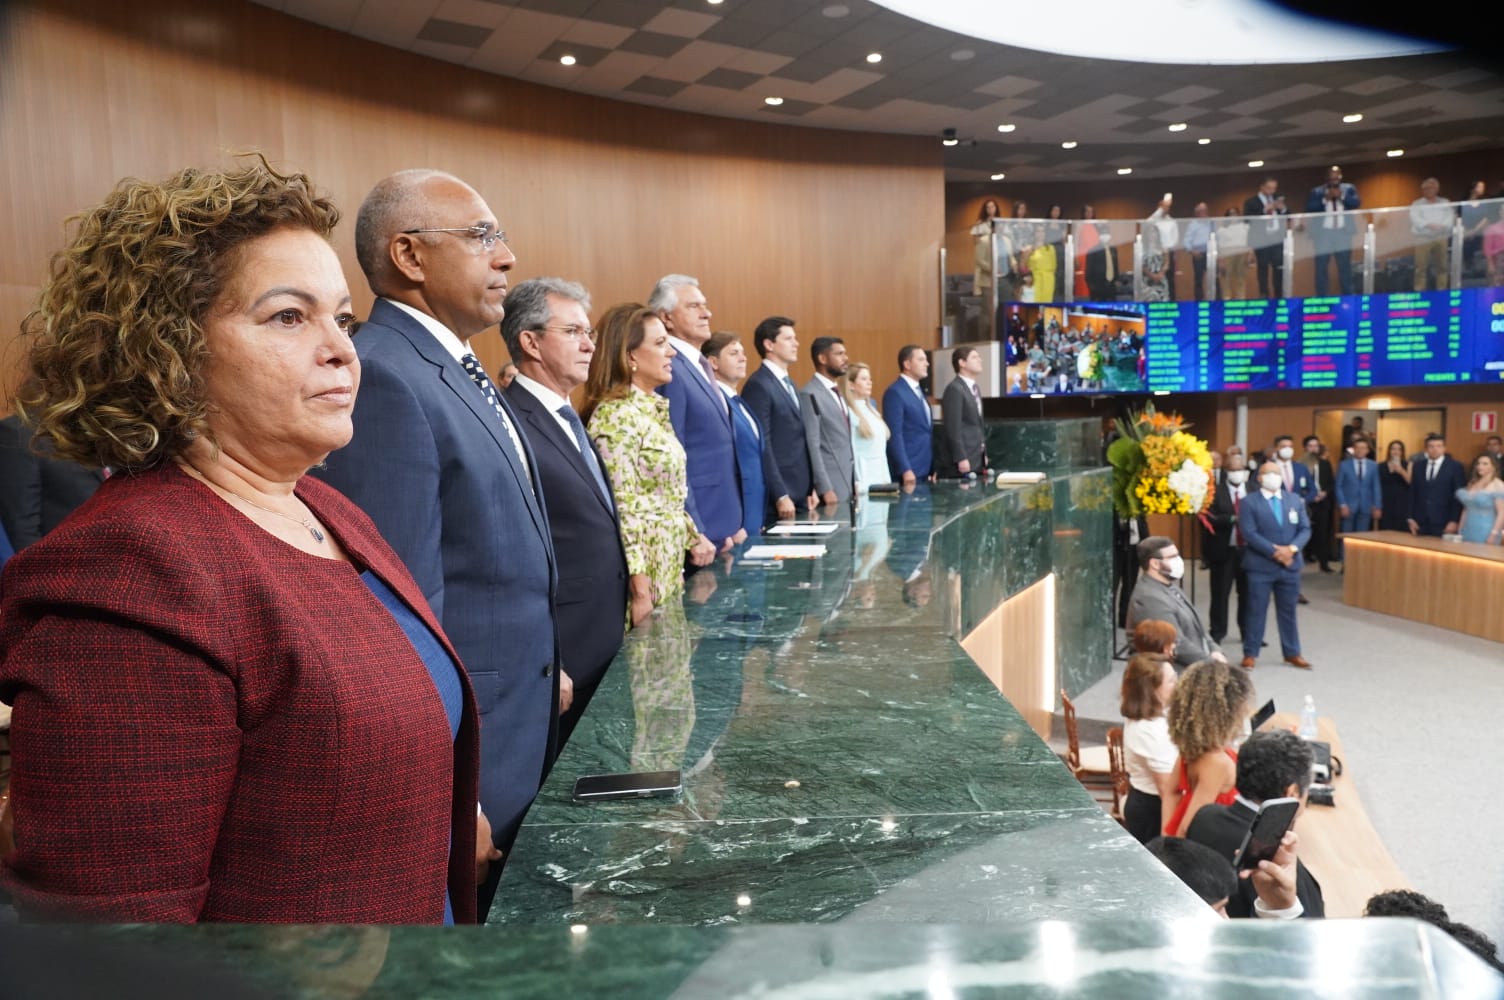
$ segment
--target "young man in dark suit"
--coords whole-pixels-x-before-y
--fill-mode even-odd
[[[982,372],[981,354],[973,347],[960,347],[953,352],[951,360],[956,377],[948,384],[942,398],[942,419],[948,457],[943,474],[948,478],[974,477],[982,474],[986,466],[985,437],[980,390],[976,380]]]
[[[766,487],[773,502],[769,519],[791,520],[799,509],[812,509],[815,505],[812,470],[797,389],[788,371],[797,362],[799,345],[793,319],[774,315],[760,322],[754,332],[754,347],[763,362],[747,379],[741,390],[741,398],[765,431],[774,461],[768,473]]]
[[[561,715],[558,744],[561,751],[622,644],[628,599],[628,572],[610,479],[568,395],[586,381],[595,346],[589,318],[590,298],[583,287],[554,277],[525,280],[507,294],[501,331],[517,371],[505,395],[530,446],[547,501],[547,512],[558,571],[556,606],[560,653]]]
[[[929,373],[929,357],[922,347],[911,344],[901,348],[898,355],[900,375],[885,391],[883,397],[883,417],[890,430],[887,448],[889,470],[894,481],[906,486],[931,478],[933,462],[933,431],[931,410],[922,383]]]
[[[1220,478],[1215,487],[1212,505],[1203,522],[1203,553],[1210,575],[1210,599],[1208,617],[1208,631],[1212,639],[1220,644],[1227,634],[1229,598],[1235,587],[1237,598],[1237,619],[1240,638],[1244,630],[1244,616],[1248,603],[1246,580],[1242,572],[1242,541],[1237,532],[1237,518],[1241,503],[1248,491],[1246,461],[1241,453],[1233,452],[1226,457]]]
[[[1445,437],[1434,432],[1426,436],[1424,453],[1413,458],[1411,473],[1409,529],[1413,535],[1439,536],[1457,532],[1462,508],[1455,493],[1466,486],[1466,471],[1461,463],[1447,455]]]
[[[351,444],[332,453],[320,475],[363,509],[411,572],[455,647],[471,680],[482,722],[480,800],[496,851],[507,852],[551,762],[556,739],[560,677],[554,606],[557,577],[542,485],[516,416],[500,396],[470,348],[470,340],[502,320],[508,272],[515,262],[491,209],[473,188],[448,173],[410,169],[381,180],[361,204],[355,228],[357,258],[377,299],[356,341],[362,371]],[[501,872],[494,862],[479,897],[482,920]]]
[[[1310,474],[1311,494],[1307,499],[1309,515],[1312,522],[1312,537],[1306,552],[1307,557],[1316,561],[1323,573],[1332,573],[1330,563],[1333,557],[1333,528],[1335,477],[1331,462],[1321,454],[1323,449],[1321,441],[1314,434],[1303,438],[1304,454],[1302,463]]]
[[[1246,200],[1243,206],[1243,214],[1249,217],[1249,245],[1254,250],[1260,298],[1279,297],[1283,295],[1283,243],[1288,210],[1284,197],[1277,194],[1279,181],[1272,177],[1266,177],[1255,194]]]
[[[1239,749],[1236,777],[1237,799],[1229,806],[1205,805],[1196,814],[1186,831],[1186,838],[1211,848],[1231,863],[1265,800],[1285,797],[1298,798],[1303,812],[1312,775],[1313,753],[1308,743],[1287,730],[1274,729],[1253,734]],[[1303,863],[1296,859],[1294,904],[1278,911],[1259,898],[1251,879],[1240,879],[1238,891],[1228,900],[1228,917],[1324,918],[1324,901],[1320,885]]]
[[[1262,644],[1270,596],[1274,599],[1284,662],[1306,670],[1312,666],[1301,654],[1296,615],[1302,564],[1302,551],[1310,536],[1310,521],[1301,497],[1285,490],[1279,464],[1269,460],[1260,467],[1260,488],[1247,494],[1240,505],[1238,528],[1244,542],[1243,562],[1249,601],[1244,621],[1242,667],[1253,670]]]

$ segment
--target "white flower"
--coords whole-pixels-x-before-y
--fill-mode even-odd
[[[1171,489],[1184,498],[1193,512],[1199,512],[1204,504],[1208,486],[1208,478],[1205,472],[1188,457],[1179,469],[1172,471],[1166,479]]]

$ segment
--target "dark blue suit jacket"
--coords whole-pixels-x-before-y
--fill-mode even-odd
[[[766,441],[766,432],[740,396],[729,396],[732,408],[738,467],[741,475],[743,518],[743,526],[750,537],[760,534],[768,506],[769,496],[767,482],[770,474],[776,475],[776,467]]]
[[[1336,501],[1339,506],[1348,506],[1353,514],[1383,507],[1378,463],[1371,459],[1365,459],[1364,478],[1360,480],[1357,473],[1357,459],[1349,457],[1341,461],[1336,478]]]
[[[690,370],[694,363],[681,353],[675,361],[673,379],[657,391],[669,400],[672,426],[686,453],[688,488],[686,507],[699,530],[717,546],[743,528],[742,501],[734,437],[728,409],[723,403],[724,398],[718,387],[709,384],[702,371]]]
[[[379,299],[355,339],[362,371],[354,414],[355,434],[350,445],[331,454],[319,475],[362,508],[408,567],[460,657],[472,683],[482,723],[480,797],[498,844],[509,842],[538,789],[553,751],[557,724],[558,654],[554,612],[556,577],[550,531],[537,478],[531,486],[513,459],[510,438],[480,389],[427,329],[392,303]]]
[[[766,431],[773,468],[767,476],[767,492],[773,500],[786,495],[802,510],[804,500],[813,490],[812,474],[800,405],[766,366],[757,368],[748,378],[741,391],[742,399]]]
[[[1281,494],[1282,516],[1277,520],[1269,502],[1260,490],[1254,489],[1245,496],[1239,506],[1239,532],[1245,546],[1242,564],[1244,572],[1251,577],[1274,578],[1287,573],[1298,577],[1303,564],[1302,550],[1310,538],[1311,526],[1305,503],[1299,496],[1282,490]],[[1288,568],[1280,565],[1274,558],[1275,545],[1294,545],[1297,550],[1294,560]]]
[[[1448,455],[1443,458],[1434,482],[1426,482],[1428,459],[1421,453],[1411,463],[1410,508],[1409,518],[1416,521],[1421,535],[1441,536],[1448,522],[1456,522],[1461,518],[1462,507],[1455,494],[1466,485],[1466,473],[1462,464]]]
[[[628,572],[609,476],[601,466],[608,493],[603,496],[577,445],[539,399],[516,380],[503,394],[519,420],[518,430],[527,438],[547,500],[548,521],[558,569],[556,615],[559,631],[560,663],[575,684],[573,704],[560,723],[563,736],[573,729],[622,644],[626,620]]]
[[[933,434],[930,411],[926,401],[921,399],[901,376],[885,390],[882,403],[883,417],[891,432],[887,445],[887,454],[890,473],[895,482],[900,481],[905,473],[912,471],[917,479],[924,480],[931,474],[933,461]]]

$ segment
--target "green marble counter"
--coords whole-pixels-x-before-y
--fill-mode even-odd
[[[646,923],[698,925],[820,921],[991,922],[1129,915],[1170,919],[1202,912],[1201,904],[1104,814],[955,642],[1007,598],[1053,571],[1059,573],[1061,614],[1107,622],[1105,603],[1076,607],[1072,582],[1103,574],[1110,531],[1109,512],[1083,505],[1107,492],[1104,470],[1075,473],[1023,490],[951,482],[866,504],[855,529],[842,525],[819,560],[787,560],[774,568],[736,563],[692,576],[686,607],[633,632],[529,815],[506,869],[491,924]],[[582,774],[677,768],[686,772],[682,801],[646,800],[578,805],[571,800],[572,783]],[[1101,626],[1100,669],[1108,668],[1107,627]]]

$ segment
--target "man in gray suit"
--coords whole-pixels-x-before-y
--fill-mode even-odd
[[[814,339],[810,350],[816,373],[800,390],[800,401],[815,490],[824,505],[832,505],[848,501],[852,495],[854,472],[850,417],[840,385],[835,381],[846,374],[847,351],[841,338],[822,336]]]
[[[1155,620],[1169,622],[1175,626],[1178,635],[1173,658],[1178,668],[1209,658],[1226,660],[1209,636],[1198,614],[1177,583],[1184,574],[1184,561],[1172,540],[1162,536],[1151,536],[1138,543],[1136,550],[1141,572],[1130,599],[1126,626],[1131,631],[1140,621]]]
[[[947,386],[942,398],[942,424],[948,455],[943,474],[947,478],[963,478],[981,474],[986,466],[985,441],[979,386],[976,381],[982,370],[981,354],[973,347],[959,347],[952,354],[952,365],[956,376]]]

